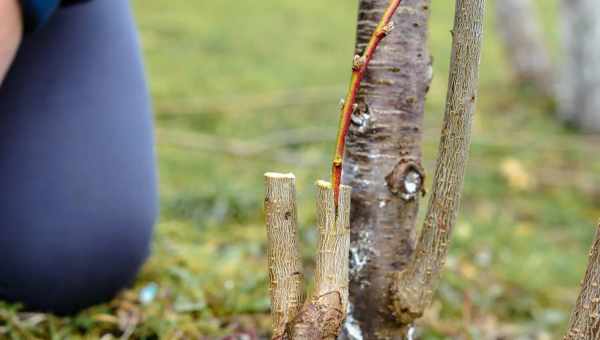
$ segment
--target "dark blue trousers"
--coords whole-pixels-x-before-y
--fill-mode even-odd
[[[20,303],[31,309],[65,314],[107,300],[130,282],[147,256],[157,209],[157,200],[151,112],[137,38],[127,0],[99,0],[60,9],[45,28],[25,38],[14,64],[0,90],[0,299]]]

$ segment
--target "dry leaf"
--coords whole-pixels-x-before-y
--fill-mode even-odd
[[[508,158],[503,160],[501,164],[501,172],[502,176],[506,179],[510,187],[514,189],[521,190],[531,190],[534,186],[534,181],[533,179],[526,170],[522,163],[518,160],[513,158]]]

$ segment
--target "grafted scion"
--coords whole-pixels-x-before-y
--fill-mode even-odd
[[[386,10],[372,34],[368,44],[362,54],[354,56],[352,66],[352,76],[350,82],[349,89],[341,110],[340,121],[333,160],[331,180],[333,185],[334,199],[335,205],[337,210],[342,173],[343,161],[345,147],[345,142],[351,120],[351,116],[356,109],[356,99],[361,86],[361,82],[378,46],[383,38],[389,34],[395,26],[391,20],[397,9],[400,4],[401,0],[390,0]]]

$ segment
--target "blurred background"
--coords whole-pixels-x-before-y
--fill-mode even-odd
[[[328,177],[338,118],[339,99],[345,95],[354,44],[357,1],[339,0],[183,1],[134,0],[133,4],[138,22],[155,109],[162,215],[155,233],[154,253],[133,287],[111,303],[95,307],[69,319],[40,314],[20,314],[14,305],[2,309],[5,333],[14,338],[51,338],[230,339],[255,339],[267,336],[270,324],[265,247],[266,238],[262,213],[264,171],[294,172],[297,176],[302,247],[310,271],[316,235],[314,228],[314,180]],[[532,4],[533,39],[540,44],[525,43],[543,69],[532,76],[519,68],[510,32],[503,31],[518,25],[502,19],[502,9],[494,2],[488,2],[480,94],[462,208],[443,279],[436,301],[419,324],[419,333],[425,339],[556,339],[565,329],[587,262],[587,255],[600,213],[600,136],[576,130],[577,118],[565,125],[566,107],[546,92],[566,64],[560,37],[562,10],[557,0],[535,0]],[[430,48],[434,58],[434,79],[427,99],[424,150],[428,174],[434,166],[446,92],[454,1],[432,1]]]

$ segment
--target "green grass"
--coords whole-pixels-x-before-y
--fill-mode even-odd
[[[269,170],[294,172],[297,176],[305,263],[311,264],[314,241],[314,180],[327,177],[333,142],[316,142],[238,156],[222,148],[238,141],[247,151],[265,138],[281,139],[289,129],[320,128],[334,140],[338,100],[344,94],[353,47],[356,1],[337,0],[185,1],[134,0],[156,110],[162,215],[155,237],[154,253],[132,288],[110,303],[95,307],[69,318],[19,313],[14,305],[0,309],[1,333],[8,338],[96,339],[105,334],[122,335],[129,327],[135,338],[217,338],[242,332],[266,335],[269,327],[264,228],[262,222],[262,174]],[[597,156],[597,138],[580,136],[562,127],[553,117],[548,103],[514,86],[496,34],[492,15],[488,15],[481,79],[481,91],[461,215],[454,237],[446,272],[436,302],[421,323],[420,332],[428,339],[455,337],[476,339],[501,333],[510,338],[535,339],[546,334],[559,335],[564,328],[586,265],[587,253],[600,212],[600,160]],[[429,174],[434,163],[446,88],[452,18],[452,1],[433,1],[430,38],[435,74],[427,105],[424,146]],[[556,1],[538,0],[550,46],[557,46]],[[151,283],[158,285],[158,293],[151,303],[141,304],[138,295]],[[510,184],[525,176],[530,185]]]

